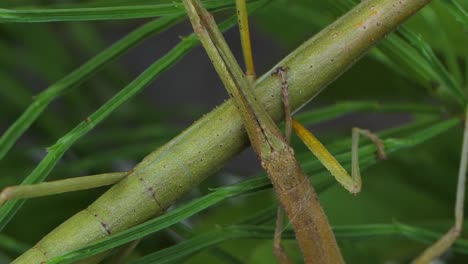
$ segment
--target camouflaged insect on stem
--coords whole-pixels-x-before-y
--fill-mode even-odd
[[[211,175],[246,146],[247,139],[242,121],[233,103],[229,101],[206,115],[165,145],[145,158],[131,175],[113,187],[90,206],[94,212],[108,220],[111,230],[115,233],[139,224],[162,212],[190,189]],[[379,40],[392,31],[405,20],[431,1],[429,0],[368,0],[361,3],[299,47],[277,64],[289,67],[288,80],[291,108],[296,110],[309,101],[356,62],[361,57]],[[88,215],[88,209],[78,213],[62,224],[36,244],[33,248],[17,259],[14,263],[38,263],[84,246],[108,235],[94,218]],[[279,121],[283,114],[277,77],[270,76],[275,67],[258,80],[255,91],[256,97],[274,120]],[[148,185],[153,187],[160,206],[156,205],[149,193],[145,192],[139,179],[143,175]],[[143,167],[147,168],[143,174]]]

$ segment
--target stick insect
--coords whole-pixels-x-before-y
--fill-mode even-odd
[[[377,137],[368,131],[357,129],[353,129],[353,168],[351,177],[346,171],[316,138],[292,118],[289,106],[286,68],[279,66],[274,74],[278,76],[282,86],[282,95],[286,120],[286,137],[283,137],[278,128],[261,105],[257,102],[251,88],[254,76],[252,53],[250,49],[250,44],[245,1],[241,0],[237,1],[239,22],[243,44],[244,55],[247,71],[247,79],[243,74],[212,17],[198,0],[184,0],[183,2],[194,29],[224,84],[226,89],[235,102],[242,117],[253,148],[270,178],[276,191],[277,195],[293,226],[306,263],[344,263],[343,259],[325,214],[318,201],[318,197],[298,163],[289,145],[292,126],[300,137],[326,167],[346,189],[353,193],[359,192],[361,188],[361,179],[358,165],[359,161],[357,156],[359,135],[364,134],[370,136],[377,144],[383,157],[382,145]],[[280,238],[282,226],[282,209],[278,210],[278,222],[274,242],[275,255],[279,262],[291,263],[280,244]]]
[[[195,31],[200,38],[208,54],[212,60],[230,95],[235,101],[242,115],[252,145],[274,185],[276,192],[292,223],[306,263],[338,263],[343,261],[333,235],[329,233],[331,229],[320,205],[294,200],[299,204],[291,204],[287,197],[288,192],[296,192],[307,199],[310,193],[318,203],[313,187],[308,190],[300,189],[299,185],[307,182],[302,171],[293,167],[298,163],[285,163],[275,159],[276,153],[282,153],[281,159],[290,160],[295,158],[291,150],[285,152],[281,150],[289,148],[292,127],[304,143],[345,189],[354,194],[358,193],[361,189],[361,178],[359,169],[358,150],[359,138],[361,134],[367,136],[377,147],[377,154],[380,159],[385,159],[384,146],[378,137],[368,130],[353,128],[352,133],[352,176],[350,176],[314,135],[292,118],[288,100],[288,92],[286,72],[286,68],[279,66],[274,74],[279,77],[282,87],[282,98],[285,114],[285,137],[281,137],[276,126],[257,102],[251,91],[251,87],[254,83],[255,73],[250,41],[250,35],[245,0],[236,0],[237,10],[242,47],[246,69],[246,74],[248,81],[243,80],[240,70],[209,13],[203,8],[198,0],[183,0]],[[465,122],[465,133],[459,170],[455,208],[455,224],[447,233],[415,259],[414,263],[420,264],[428,263],[442,254],[449,249],[460,235],[462,229],[466,174],[466,168],[468,164],[468,118]],[[279,263],[292,263],[281,245],[281,232],[283,224],[283,210],[279,206],[274,239],[274,253]],[[304,226],[308,224],[327,232],[326,237],[314,234]],[[300,216],[303,210],[317,210],[315,217]],[[310,232],[310,238],[320,242],[314,246],[302,232]],[[296,181],[296,185],[290,186],[285,179],[290,176],[292,181]],[[318,249],[325,243],[331,249]],[[306,219],[301,222],[295,223],[297,217]],[[265,151],[265,145],[271,149]],[[299,209],[291,208],[299,205]],[[276,145],[277,140],[282,144]]]
[[[161,182],[154,179],[154,175],[150,175],[150,172],[146,171],[147,167],[145,168],[153,158],[158,156],[162,152],[170,149],[171,145],[178,144],[173,142],[167,147],[163,148],[155,153],[146,158],[140,165],[130,172],[123,174],[133,176],[131,177],[126,177],[123,179],[123,183],[116,185],[112,190],[115,199],[115,194],[121,195],[119,191],[124,191],[125,187],[124,183],[129,184],[134,184],[131,186],[142,188],[142,184],[138,181],[141,179],[147,181],[149,187],[144,191],[155,191],[151,188],[159,188],[158,186]],[[388,19],[388,27],[385,28],[389,30],[393,28],[399,23],[406,17],[410,15],[428,2],[426,1],[405,2],[402,8],[404,7],[406,11],[401,12],[397,12],[393,10],[391,5],[391,1],[377,1],[374,3],[366,2],[361,5],[361,9],[367,15],[366,11],[370,13],[370,7],[374,8],[373,4],[375,4],[383,9],[387,8],[395,12],[395,16],[399,18],[395,20],[393,16],[392,19]],[[352,54],[343,59],[354,58],[348,62],[346,67],[341,67],[325,69],[329,71],[331,76],[336,76],[338,69],[343,69],[347,67],[355,61],[355,59],[362,55],[364,51],[380,38],[383,37],[386,32],[382,30],[378,30],[380,31],[375,31],[375,35],[372,36],[371,41],[369,39],[365,39],[361,42],[357,41],[354,43],[356,46],[347,47],[348,54]],[[133,221],[132,223],[113,221],[115,217],[109,216],[109,219],[105,219],[99,222],[102,226],[96,225],[92,227],[96,229],[92,232],[99,233],[98,237],[92,239],[97,239],[104,236],[111,234],[113,232],[118,232],[118,231],[128,227],[131,224],[135,224]],[[145,211],[144,215],[134,222],[142,221],[154,215],[154,211],[160,211],[164,209],[169,204],[173,201],[174,197],[169,197],[168,201],[163,203],[161,206],[155,209],[152,207],[155,207],[154,201],[150,200],[150,201],[143,200],[144,204],[143,205],[139,204],[139,207],[150,207],[153,209]],[[291,152],[291,150],[287,144],[286,144],[284,139],[279,139],[279,137],[282,137],[276,128],[272,128],[272,133],[267,135],[272,137],[272,139],[277,146],[288,152]],[[104,204],[103,200],[109,199],[110,194],[89,207],[94,210],[100,209],[103,213],[106,209],[104,207],[100,207],[100,205]],[[176,159],[170,156],[163,161],[165,162],[169,162],[171,167],[177,168],[180,172],[180,166]],[[349,16],[350,22],[351,24],[355,24],[360,21],[362,22],[363,17],[359,17],[358,12]],[[75,220],[85,220],[90,221],[90,217],[93,215],[89,216],[89,209],[87,214],[81,212],[74,217]],[[289,63],[281,63],[281,65],[287,66],[291,67],[291,71],[298,71],[294,66],[293,68],[294,63],[291,62],[297,58],[293,57],[289,57],[286,61],[289,61]],[[61,249],[62,248],[56,249],[54,248],[46,252],[53,256],[59,254],[64,250],[68,250],[71,248]],[[244,83],[245,81],[241,70],[235,70],[241,73],[232,79]],[[58,232],[62,231],[71,226],[73,219],[72,220],[63,224]],[[36,251],[32,251],[26,254],[28,257],[35,256],[39,257],[40,253],[35,247]],[[327,81],[324,81],[317,86],[322,86],[328,83],[331,79],[327,79]],[[247,103],[247,105],[255,109],[255,103]],[[280,82],[278,77],[275,81],[275,85],[280,85],[281,81]],[[369,23],[375,23],[374,18],[370,17],[369,19]],[[338,27],[332,28],[337,31],[342,22],[338,22]],[[242,87],[250,88],[247,83],[242,86],[238,86],[242,89]],[[236,63],[233,60],[233,64],[228,66],[236,68]],[[54,234],[48,237],[49,241],[50,240],[58,233],[54,233]],[[147,198],[147,194],[142,191],[141,196]],[[143,198],[140,200],[140,196],[138,199],[134,199],[129,202],[137,201],[141,201]],[[331,50],[338,51],[337,47],[331,47]],[[207,173],[201,169],[200,172],[195,172],[201,174]],[[162,164],[158,164],[159,168],[165,173],[167,173],[161,168]],[[12,198],[11,196],[5,197],[8,195],[2,196],[5,199]],[[100,233],[104,227],[106,234]],[[304,102],[297,103],[296,101],[296,107]],[[300,201],[305,197],[296,198]],[[14,189],[10,189],[10,193],[12,193]],[[287,184],[290,184],[290,180],[289,178]],[[343,30],[343,35],[347,34]],[[342,53],[336,53],[337,56]],[[246,94],[249,93],[247,88]],[[330,38],[331,38],[332,34],[329,34]],[[268,151],[268,147],[264,150]],[[382,6],[377,5],[382,3]],[[360,39],[356,37],[355,40]],[[268,128],[272,126],[267,125]],[[24,257],[23,260],[28,258]],[[388,17],[382,17],[386,19]],[[261,129],[263,127],[259,125]],[[279,135],[277,139],[276,135]],[[180,174],[184,174],[181,171]],[[129,203],[127,200],[125,203]],[[302,211],[308,211],[307,209]],[[120,218],[116,219],[120,221]],[[77,224],[77,221],[73,222]],[[104,226],[103,224],[109,224]],[[325,226],[329,228],[327,224]],[[156,191],[152,193],[157,193]],[[91,223],[96,223],[95,221]],[[156,185],[154,182],[156,181]],[[303,184],[299,186],[303,186]],[[104,201],[106,202],[110,200]],[[361,31],[358,32],[361,33]],[[278,166],[278,164],[275,165]]]

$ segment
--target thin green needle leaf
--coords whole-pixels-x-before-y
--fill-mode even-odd
[[[396,235],[401,235],[411,240],[418,241],[426,244],[430,244],[436,241],[441,235],[441,234],[422,228],[396,222],[392,224],[379,224],[356,226],[345,226],[333,228],[339,238],[362,238],[379,236]],[[468,254],[468,240],[464,239],[459,239],[454,245],[454,249],[458,252]]]
[[[0,160],[4,157],[18,139],[31,125],[40,115],[52,100],[53,100],[67,89],[73,88],[90,77],[108,63],[152,34],[159,32],[169,27],[180,20],[183,16],[173,16],[159,19],[146,24],[132,32],[122,39],[103,51],[81,66],[60,80],[43,91],[35,97],[35,100],[11,126],[7,130],[0,138]]]
[[[183,258],[218,245],[225,241],[236,239],[273,239],[274,227],[266,226],[234,225],[235,226],[222,227],[212,231],[197,235],[188,240],[179,243],[175,245],[145,256],[128,263],[132,264],[156,263],[172,263]],[[365,239],[372,237],[395,235],[403,236],[409,239],[421,242],[427,244],[434,242],[440,234],[426,229],[394,222],[393,224],[377,224],[365,225],[339,226],[333,227],[334,232],[338,239],[342,240],[351,238],[358,239]],[[464,239],[458,239],[453,250],[463,253],[468,254],[468,240]],[[282,239],[296,239],[292,230],[286,230],[282,235]]]
[[[95,112],[85,121],[82,122],[72,130],[61,138],[52,146],[47,149],[48,153],[44,158],[28,177],[24,180],[22,184],[31,184],[41,182],[46,178],[66,151],[73,145],[75,141],[85,135],[108,116],[121,105],[127,101],[144,88],[152,81],[164,71],[171,67],[200,42],[194,35],[191,35],[185,38],[175,47],[160,59],[155,62],[134,80]],[[0,230],[4,228],[25,201],[8,201],[0,210]],[[221,27],[224,31],[235,24],[235,19],[231,18],[222,24]]]
[[[128,262],[131,264],[158,263],[172,263],[182,258],[187,257],[193,254],[220,244],[225,241],[236,239],[271,239],[275,231],[270,227],[260,227],[258,226],[250,228],[252,226],[229,226],[231,227],[217,228],[216,230],[204,233],[205,234],[198,235],[188,240],[181,242],[176,245],[159,251],[145,256],[134,261]],[[295,238],[294,233],[289,230],[283,234],[282,239],[291,239]]]
[[[438,57],[437,57],[429,44],[421,38],[417,36],[405,26],[401,26],[398,31],[401,35],[395,34],[390,35],[384,40],[383,40],[371,54],[377,59],[399,73],[405,76],[410,80],[416,80],[424,86],[429,87],[436,85],[441,85],[440,89],[436,90],[438,96],[447,99],[449,96],[451,101],[457,102],[460,106],[464,106],[466,101],[464,92],[460,83],[457,83],[451,74],[445,67]],[[352,4],[356,4],[357,0],[350,0],[346,1],[333,1],[334,12],[341,12],[350,8]],[[461,13],[458,9],[457,13]]]
[[[410,103],[405,104],[401,103],[395,104],[383,104],[376,101],[355,101],[351,102],[340,102],[335,104],[334,106],[326,107],[319,109],[314,109],[305,113],[298,115],[296,119],[302,123],[316,123],[340,117],[347,114],[359,112],[402,112],[409,113],[432,114],[439,115],[443,113],[443,108],[442,108],[420,104]]]
[[[30,248],[30,246],[25,244],[25,243],[19,241],[4,234],[0,234],[0,249],[11,252],[17,254],[21,254],[25,251]]]
[[[152,220],[110,236],[79,249],[51,259],[48,263],[68,263],[91,256],[129,242],[133,240],[141,238],[170,226],[191,216],[228,198],[260,191],[271,188],[271,184],[266,176],[260,176],[242,182],[237,184],[217,189],[213,192]],[[383,140],[386,147],[387,154],[392,153],[403,148],[411,147],[437,135],[453,127],[460,122],[454,118],[436,124],[421,130],[403,139],[393,139],[391,138]],[[363,147],[359,154],[363,163],[367,165],[377,162],[374,157],[375,145],[371,144]],[[320,168],[320,164],[316,163],[314,167],[303,168],[307,171]],[[349,156],[350,152],[345,154]]]
[[[394,34],[380,44],[377,53],[382,52],[385,57],[394,65],[388,65],[403,75],[410,77],[407,79],[415,79],[424,84],[429,82],[434,79],[430,66],[426,64],[424,60],[418,52],[408,43],[400,37]],[[405,70],[401,69],[401,67],[408,68],[410,72],[406,72]],[[379,59],[380,58],[377,54],[376,58]],[[381,61],[385,63],[387,61]]]
[[[185,13],[182,3],[178,1],[173,3],[122,6],[92,7],[81,8],[45,9],[0,9],[0,23],[11,22],[40,22],[65,21],[107,20],[130,19],[156,17],[163,16],[184,15]],[[211,10],[216,11],[234,7],[234,2],[231,0],[207,0],[203,2],[205,6]],[[249,3],[259,2],[259,0],[253,0]]]
[[[171,136],[172,137],[179,130],[178,128],[160,124],[149,124],[147,125],[140,126],[132,129],[132,137],[128,137],[127,130],[126,128],[118,127],[113,127],[98,131],[81,140],[78,144],[81,147],[87,147],[89,148],[98,146],[98,147],[115,144],[124,145],[127,143],[133,143],[139,140],[152,140],[160,138],[162,139],[166,139]]]
[[[420,117],[408,124],[393,128],[377,133],[380,138],[386,138],[390,136],[397,137],[401,135],[405,135],[414,133],[425,127],[428,127],[436,124],[440,121],[440,117],[434,116],[425,116],[424,118],[420,118]],[[347,138],[342,140],[336,139],[331,143],[327,145],[327,149],[336,157],[342,162],[351,160],[351,156],[342,157],[338,156],[344,154],[342,153],[348,151],[352,143],[351,138]],[[311,161],[309,157],[310,157],[310,152],[305,150],[297,154],[301,162],[302,166],[306,167],[309,163],[318,161]]]
[[[227,263],[234,264],[243,264],[243,262],[237,258],[237,257],[223,249],[218,247],[214,247],[208,251],[208,254],[218,259],[224,263],[229,264]],[[192,229],[190,221],[189,220],[187,221],[178,223],[170,228],[170,232],[174,232],[179,237],[183,240],[189,239],[190,238],[197,234]]]
[[[417,49],[426,61],[426,64],[430,66],[434,73],[437,77],[437,81],[446,86],[452,92],[454,97],[459,99],[464,106],[466,101],[464,92],[460,84],[455,82],[455,80],[451,73],[444,66],[434,53],[430,45],[421,38],[407,28],[403,27],[398,30],[408,42],[413,46],[416,51]]]
[[[372,53],[376,58],[397,72],[405,76],[410,80],[415,80],[427,88],[432,92],[434,87],[441,87],[435,91],[438,97],[445,99],[450,99],[451,102],[456,102],[460,105],[464,105],[465,97],[461,89],[460,85],[455,82],[452,74],[447,71],[440,61],[434,54],[432,50],[428,44],[403,27],[399,28],[405,38],[395,34],[391,35],[379,45],[375,52]]]
[[[165,138],[163,139],[153,140],[140,143],[127,144],[109,149],[103,148],[102,151],[98,151],[77,161],[70,164],[67,163],[63,164],[56,168],[57,174],[61,174],[61,172],[70,173],[76,172],[78,174],[91,169],[102,170],[105,168],[112,168],[111,164],[114,164],[120,160],[139,159],[163,144],[171,138]]]
[[[443,2],[446,3],[449,8],[450,12],[454,15],[456,19],[466,27],[468,27],[468,11],[464,9],[462,5],[457,1],[459,0],[447,0]]]

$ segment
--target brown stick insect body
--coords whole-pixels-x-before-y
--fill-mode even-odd
[[[292,149],[264,108],[259,105],[251,89],[251,85],[242,72],[211,16],[201,5],[198,0],[184,0],[183,2],[195,30],[230,95],[234,100],[239,110],[253,148],[261,161],[262,166],[268,173],[280,201],[290,219],[295,232],[306,263],[340,263],[344,262],[327,219],[321,207],[316,193],[295,157]]]

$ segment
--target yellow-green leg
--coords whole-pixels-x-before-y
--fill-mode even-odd
[[[377,147],[377,155],[381,160],[386,158],[384,150],[384,146],[381,140],[377,136],[368,130],[357,128],[352,128],[352,172],[350,176],[337,160],[329,152],[314,135],[293,118],[290,110],[287,79],[287,69],[279,66],[274,73],[280,79],[282,88],[282,98],[285,114],[285,133],[288,143],[290,143],[291,130],[294,128],[295,132],[306,145],[319,160],[331,173],[344,188],[354,194],[360,192],[362,184],[359,165],[359,140],[361,135],[368,137]],[[279,263],[292,263],[281,245],[281,233],[283,229],[283,220],[284,214],[281,207],[278,210],[274,241],[274,253]]]
[[[255,83],[256,75],[254,67],[253,57],[251,45],[250,34],[248,19],[248,14],[245,0],[236,0],[236,5],[238,22],[240,34],[241,43],[243,54],[246,71],[246,76],[253,85]]]
[[[0,206],[4,204],[7,200],[31,198],[56,194],[87,189],[99,187],[114,184],[127,176],[130,172],[115,172],[113,173],[108,173],[67,179],[30,185],[22,185],[7,187],[0,194]]]
[[[359,139],[362,134],[367,137],[377,146],[377,155],[381,160],[386,158],[382,141],[374,134],[368,130],[357,128],[352,128],[352,168],[351,177],[335,158],[312,133],[302,126],[300,123],[293,119],[292,122],[293,127],[296,133],[310,150],[344,188],[350,192],[355,194],[360,192],[362,183],[361,178],[359,164]]]

